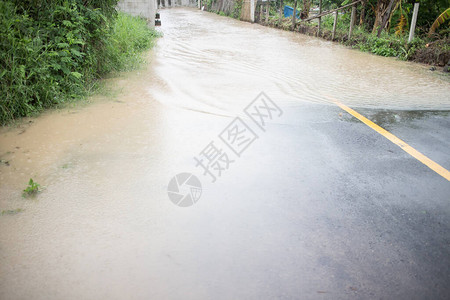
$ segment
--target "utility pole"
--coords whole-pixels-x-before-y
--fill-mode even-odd
[[[349,30],[348,39],[350,39],[352,34],[354,23],[355,25],[356,13],[356,4],[355,4],[352,6],[351,17]]]
[[[332,35],[332,40],[334,40],[335,39],[336,29],[338,18],[338,10],[336,10],[335,13],[333,28]]]
[[[419,7],[419,3],[417,1],[414,5],[413,15],[412,19],[411,24],[409,35],[408,42],[409,43],[414,39],[416,23],[418,14]]]
[[[283,10],[284,4],[283,2],[285,1],[281,0],[280,3],[280,5],[279,18],[280,24],[284,14]]]
[[[321,31],[321,17],[319,17],[318,20],[318,29],[317,36],[319,36]],[[319,16],[322,12],[322,0],[319,0]]]
[[[295,30],[296,16],[297,10],[296,12],[297,6],[297,0],[295,0],[294,5],[293,13],[292,18],[292,29]]]
[[[252,23],[255,22],[255,0],[250,0],[250,19]]]

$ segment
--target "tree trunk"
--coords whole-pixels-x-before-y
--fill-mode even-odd
[[[362,1],[362,5],[359,24],[361,27],[364,23],[365,16],[365,12],[366,0],[364,1]]]
[[[309,17],[309,13],[311,4],[311,1],[309,0],[303,0],[303,5],[301,14],[301,18],[304,19],[308,18]]]
[[[396,0],[390,0],[390,1],[382,17],[382,20],[378,30],[377,37],[380,37],[382,31],[386,26],[392,12],[394,3],[398,1]]]
[[[377,32],[378,28],[381,24],[383,19],[383,17],[385,14],[389,5],[390,0],[378,0],[375,12],[375,21],[374,23],[372,32],[373,34]]]

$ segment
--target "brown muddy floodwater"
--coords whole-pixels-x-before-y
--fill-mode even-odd
[[[218,207],[220,202],[209,199],[194,208],[179,209],[168,200],[166,190],[169,179],[181,171],[192,169],[192,158],[227,124],[229,117],[240,113],[242,107],[263,90],[280,104],[292,106],[310,103],[331,106],[329,95],[352,107],[378,108],[408,110],[450,110],[448,79],[432,73],[422,66],[366,54],[318,39],[242,22],[193,9],[168,9],[161,12],[163,25],[160,29],[164,36],[148,57],[150,64],[144,69],[106,80],[108,92],[92,98],[89,104],[77,104],[48,112],[10,128],[2,128],[0,137],[0,211],[24,209],[16,214],[0,215],[0,299],[162,299],[237,298],[232,289],[248,279],[228,272],[234,262],[228,246],[235,227],[221,228],[232,215],[247,218],[240,207]],[[22,199],[21,194],[30,177],[43,186],[43,191],[34,199]],[[247,282],[248,293],[237,294],[242,298],[253,298],[255,289],[264,292],[260,285],[274,280],[261,281]],[[260,270],[255,257],[267,259],[263,254],[246,253],[251,263],[245,267]],[[250,233],[260,220],[253,217],[239,230]],[[223,268],[214,269],[214,278],[207,278],[216,257],[224,261]],[[252,239],[242,237],[234,244],[246,249],[251,248]],[[216,234],[227,237],[218,244],[210,245]],[[219,189],[214,196],[226,198],[227,190]],[[314,254],[309,252],[304,255],[303,267],[309,267],[308,257]],[[202,286],[199,278],[209,282]],[[211,225],[217,232],[206,230]],[[193,231],[200,226],[205,231]]]

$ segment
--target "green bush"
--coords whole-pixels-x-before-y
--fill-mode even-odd
[[[351,40],[347,39],[350,21],[350,17],[347,13],[339,16],[336,28],[336,38],[345,44],[361,50],[362,51],[369,52],[377,55],[389,57],[397,57],[403,60],[410,58],[418,48],[424,47],[425,43],[422,39],[416,37],[413,42],[408,44],[406,35],[401,35],[399,36],[383,31],[379,38],[374,34],[369,33],[364,26],[355,26]],[[324,31],[331,32],[333,27],[334,17],[331,15],[322,18],[322,27]]]
[[[28,116],[47,108],[84,95],[95,80],[109,72],[133,68],[140,60],[138,53],[150,47],[156,35],[147,25],[145,20],[123,14],[117,14],[115,10],[116,0],[64,1],[59,0],[49,1],[27,0],[23,1],[0,1],[0,124],[4,124],[14,118]]]
[[[119,13],[117,18],[113,25],[112,33],[110,37],[107,41],[105,57],[107,61],[104,65],[104,71],[106,72],[128,70],[136,68],[142,61],[141,52],[152,47],[159,34],[155,31],[149,29],[146,20],[138,17],[133,17],[123,13]]]

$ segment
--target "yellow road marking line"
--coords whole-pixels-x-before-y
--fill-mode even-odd
[[[388,131],[371,121],[354,110],[339,102],[335,99],[329,97],[334,103],[347,112],[383,136],[398,146],[403,150],[440,175],[444,178],[450,181],[450,171],[449,171],[440,165],[418,151]]]

